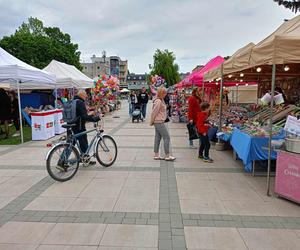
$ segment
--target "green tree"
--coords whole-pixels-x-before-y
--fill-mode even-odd
[[[71,38],[69,34],[64,33],[57,27],[45,27],[42,21],[36,18],[30,17],[27,23],[24,22],[12,35],[3,37],[0,41],[0,46],[7,51],[21,60],[31,65],[39,68],[43,68],[49,64],[53,59],[73,65],[81,70],[82,68],[80,61],[80,53],[78,50],[78,45],[71,42]]]
[[[300,10],[300,0],[294,0],[290,1],[282,0],[274,0],[272,1],[279,3],[277,4],[282,5],[286,8],[290,9],[294,12],[296,13],[298,13],[296,12]]]
[[[151,73],[151,75],[158,75],[164,78],[167,83],[168,86],[174,85],[176,83],[180,81],[179,68],[178,64],[175,63],[176,58],[173,52],[171,52],[166,49],[162,51],[162,50],[157,49],[153,57],[154,61],[153,66]]]

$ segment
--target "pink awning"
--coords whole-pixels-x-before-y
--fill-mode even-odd
[[[208,71],[217,67],[223,62],[224,62],[224,58],[220,56],[217,56],[209,61],[204,67],[197,71],[192,72],[191,74],[184,79],[185,85],[194,85],[198,86],[202,85],[204,74]]]

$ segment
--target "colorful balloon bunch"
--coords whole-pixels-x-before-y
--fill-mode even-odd
[[[164,79],[161,77],[157,75],[153,76],[151,76],[150,79],[151,83],[150,87],[152,94],[154,94],[155,96],[157,88],[163,86],[165,86],[165,82],[166,83]]]
[[[108,80],[105,76],[99,76],[99,78],[98,79],[94,81],[94,87],[92,90],[93,100],[96,105],[98,104],[103,105],[107,104],[109,100],[115,100],[117,96],[119,93],[119,81],[117,77],[110,76]]]

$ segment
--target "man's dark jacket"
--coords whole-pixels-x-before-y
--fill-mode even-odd
[[[76,96],[75,95],[74,100],[76,100],[76,114],[78,118],[77,122],[76,120],[76,125],[73,129],[74,133],[75,131],[77,132],[86,131],[86,129],[85,125],[86,121],[95,122],[99,121],[100,119],[100,118],[92,116],[93,115],[88,115],[87,112],[84,100],[78,96]]]

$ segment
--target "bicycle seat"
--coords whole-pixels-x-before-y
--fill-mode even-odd
[[[76,124],[63,124],[62,127],[63,128],[69,129],[72,128],[76,126]]]

